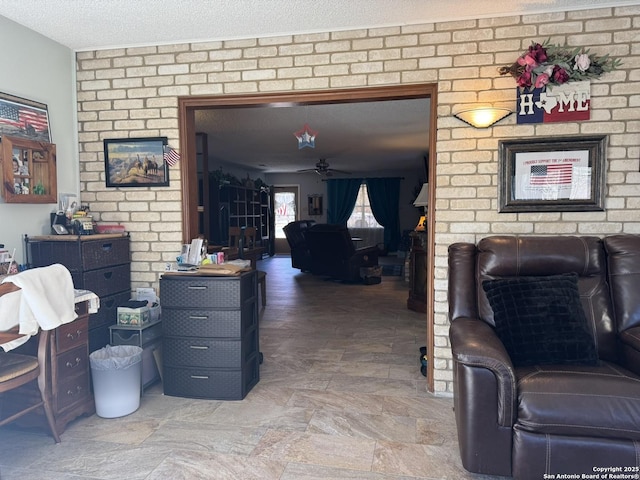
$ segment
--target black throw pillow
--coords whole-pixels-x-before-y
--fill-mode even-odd
[[[496,331],[516,367],[543,364],[597,365],[598,358],[595,342],[580,300],[576,273],[563,275],[532,277],[515,277],[483,281],[482,285],[493,311]]]

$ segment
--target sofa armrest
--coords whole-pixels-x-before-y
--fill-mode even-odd
[[[510,358],[504,346],[491,326],[479,319],[463,318],[458,318],[451,323],[449,335],[451,343],[453,360],[466,366],[483,368],[492,372],[495,378],[498,391],[497,419],[500,426],[509,427],[513,425],[516,416],[517,384],[514,368]]]
[[[354,262],[362,265],[363,266],[373,266],[378,265],[379,251],[378,246],[369,246],[356,249],[355,253],[352,258]]]
[[[620,339],[623,344],[640,352],[640,326],[634,327],[627,329],[620,334]]]
[[[640,376],[640,326],[629,328],[620,333],[619,338],[621,346],[622,358],[625,367]]]

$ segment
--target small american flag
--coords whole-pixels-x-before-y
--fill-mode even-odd
[[[555,164],[553,165],[535,165],[531,166],[530,184],[533,185],[572,184],[572,176],[573,164]]]
[[[164,160],[168,165],[173,166],[180,160],[180,154],[170,147],[166,147],[163,156]]]

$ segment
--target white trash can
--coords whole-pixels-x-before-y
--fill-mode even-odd
[[[108,345],[91,353],[89,357],[93,384],[95,405],[97,415],[104,418],[114,418],[124,416],[133,413],[139,408],[141,392],[142,366],[142,358],[143,348],[136,346],[112,346]]]

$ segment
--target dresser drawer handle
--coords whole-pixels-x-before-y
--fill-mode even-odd
[[[71,333],[69,333],[65,336],[69,339],[73,340],[80,337],[82,333],[82,331],[81,330],[77,330],[75,335]]]
[[[84,389],[80,386],[77,386],[75,392],[72,390],[71,389],[66,392],[68,396],[74,396],[81,393],[83,390]]]
[[[80,365],[82,360],[78,357],[76,357],[75,360],[75,364],[73,363],[68,361],[66,364],[66,367],[71,368],[72,368],[76,367]]]
[[[113,272],[109,271],[111,272],[106,272],[103,274],[104,278],[108,280],[112,278],[113,274]]]
[[[111,250],[112,246],[112,243],[104,243],[102,246],[102,250],[107,251]]]
[[[204,320],[208,319],[208,316],[202,316],[190,315],[189,318],[191,319]]]
[[[192,349],[202,350],[206,350],[210,347],[206,346],[190,345],[191,350]]]
[[[186,288],[190,289],[195,290],[205,290],[208,288],[205,286],[189,286]]]
[[[190,375],[190,378],[197,379],[209,379],[209,376],[203,375]]]

